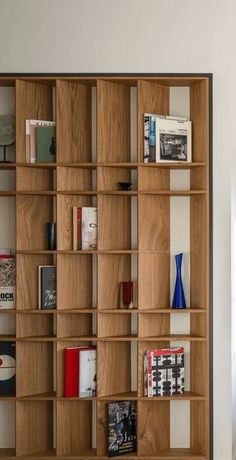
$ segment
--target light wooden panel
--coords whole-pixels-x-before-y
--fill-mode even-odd
[[[61,401],[57,403],[57,456],[66,455],[83,455],[92,448],[92,401]]]
[[[53,336],[53,315],[46,314],[42,314],[38,315],[25,313],[17,316],[17,337],[46,336]]]
[[[113,395],[132,391],[131,390],[131,378],[130,359],[131,347],[130,342],[99,342],[98,346],[97,367],[97,386],[98,396]]]
[[[208,352],[208,347],[206,343],[195,342],[190,344],[191,354],[190,369],[190,373],[191,391],[195,392],[195,393],[208,396],[209,386],[208,382],[209,376]]]
[[[158,169],[154,167],[139,167],[138,177],[139,189],[141,191],[150,191],[165,190],[169,190],[170,188],[170,170]]]
[[[16,208],[17,228],[16,239],[17,249],[24,249],[31,250],[36,249],[38,250],[47,249],[47,223],[53,221],[53,198],[46,196],[28,196],[24,195],[22,196],[17,196],[16,203]]]
[[[36,82],[32,82],[20,80],[16,80],[16,151],[16,158],[18,162],[26,162],[26,152],[25,119],[52,120],[52,88],[46,84],[40,84]]]
[[[98,167],[98,190],[119,190],[118,182],[131,182],[131,170],[126,168],[108,167]]]
[[[16,390],[17,396],[21,396],[34,395],[44,393],[52,393],[53,389],[53,344],[48,342],[26,342],[22,341],[17,343],[16,372],[17,376],[16,383]],[[26,374],[27,369],[27,378],[25,378]]]
[[[92,190],[92,170],[88,169],[64,167],[57,167],[57,191],[87,191]]]
[[[97,455],[103,455],[107,455],[108,435],[108,401],[99,401],[97,404]]]
[[[98,256],[98,308],[102,310],[103,309],[115,309],[119,308],[120,304],[120,281],[131,281],[131,255],[107,255],[103,254]]]
[[[17,310],[32,309],[38,309],[38,265],[53,265],[53,257],[49,255],[40,255],[18,254],[17,257],[17,266],[16,270],[17,276],[16,290],[17,296]]]
[[[168,307],[170,303],[170,287],[169,254],[139,254],[138,262],[139,284],[138,290],[139,302],[139,308],[144,310],[147,309],[156,309]]]
[[[131,334],[131,314],[98,314],[98,336],[101,337],[124,336],[127,336]]]
[[[170,314],[164,314],[160,313],[162,314],[139,314],[139,336],[142,337],[157,337],[161,335],[168,335],[170,332]]]
[[[68,195],[58,195],[57,200],[57,218],[58,222],[57,229],[57,246],[59,250],[73,250],[73,225],[72,210],[73,206],[79,207],[82,206],[92,206],[92,199],[90,196]]]
[[[92,308],[92,255],[60,255],[57,256],[57,301],[58,309],[75,309]]]
[[[56,110],[57,128],[56,132],[57,140],[57,162],[90,162],[92,157],[91,140],[91,131],[92,127],[91,114],[92,107],[91,106],[91,87],[89,86],[68,81],[57,80],[56,85]]]
[[[65,341],[61,340],[57,342],[57,365],[56,370],[57,380],[56,384],[57,392],[57,396],[60,397],[64,397],[65,381],[65,349],[68,347],[76,347],[86,345],[86,346],[91,345],[92,345],[92,343],[87,341]]]
[[[192,122],[192,161],[208,161],[209,157],[209,86],[208,79],[191,85],[190,90],[190,119]]]
[[[202,401],[190,401],[191,425],[191,448],[196,452],[206,456],[206,458],[209,458],[209,439],[208,435],[209,431],[209,413],[208,402]]]
[[[152,81],[144,80],[139,80],[138,83],[138,159],[141,163],[143,161],[144,153],[144,113],[163,114],[168,115],[169,111],[169,90],[168,86],[162,85],[158,83]]]
[[[117,196],[106,195],[98,197],[98,249],[131,249],[131,198],[127,196]]]
[[[57,333],[58,337],[70,337],[91,336],[92,334],[92,314],[58,314],[57,319]]]
[[[160,251],[169,251],[170,247],[170,199],[169,197],[154,195],[144,195],[139,197],[139,211],[138,215],[139,223],[138,221],[139,229],[139,250]]]
[[[148,456],[161,454],[161,452],[170,447],[170,410],[169,412],[170,404],[169,400],[160,402],[156,401],[138,401],[138,455]]]
[[[44,169],[36,168],[38,169],[23,167],[17,167],[16,174],[16,186],[18,191],[47,191],[54,190],[53,179],[53,170],[49,169]]]
[[[98,80],[97,83],[97,160],[100,162],[123,162],[130,161],[130,90],[129,86],[118,84],[103,80]]]

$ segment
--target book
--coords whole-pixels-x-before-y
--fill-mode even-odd
[[[80,250],[82,249],[81,234],[81,224],[82,212],[82,208],[80,207],[73,207],[73,250]]]
[[[0,341],[0,395],[15,395],[16,391],[16,371],[15,350],[15,342],[8,342]]]
[[[64,394],[66,398],[74,397],[78,397],[79,381],[79,350],[82,348],[88,348],[86,347],[67,347],[65,350],[65,381]]]
[[[82,250],[98,249],[97,248],[97,208],[95,207],[82,207],[81,222],[81,240]]]
[[[159,118],[156,124],[156,162],[170,162],[174,161],[181,162],[191,162],[191,121],[184,121],[173,119],[167,119]]]
[[[184,117],[179,117],[157,114],[145,113],[144,116],[144,163],[153,163],[161,161],[160,156],[158,153],[159,151],[159,133],[160,119],[164,125],[167,126],[169,121],[175,122],[178,124],[175,126],[181,126],[177,123],[190,123],[189,144],[189,148],[191,152],[191,122]],[[164,157],[162,161],[184,161],[180,159],[173,159],[172,158],[166,159]],[[187,161],[191,161],[191,154],[189,153]],[[181,140],[179,137],[179,141]]]
[[[38,309],[52,309],[56,308],[56,266],[38,266]]]
[[[51,126],[49,127],[37,127],[36,130],[36,159],[37,163],[48,162],[55,162],[56,160],[56,143],[55,139],[56,133],[55,127]]]
[[[121,401],[108,403],[108,456],[111,457],[119,456],[131,453],[135,453],[137,450],[137,436],[136,432],[137,420],[137,406],[136,401],[131,401]]]
[[[184,393],[184,347],[179,347],[177,348],[158,349],[148,350],[144,353],[144,395],[149,397],[158,396],[167,396]]]
[[[0,309],[15,309],[15,299],[16,277],[16,261],[15,256],[9,253],[4,252],[0,254]]]
[[[27,119],[26,122],[26,162],[31,163],[36,163],[36,129],[40,127],[55,127],[56,123],[53,121],[38,120],[32,119]]]
[[[96,346],[89,346],[88,348],[80,348],[78,358],[79,356],[79,382],[78,393],[79,397],[87,397],[96,396]]]
[[[73,207],[72,211],[73,229],[73,250],[80,250],[80,249],[84,250],[97,249],[97,207]]]

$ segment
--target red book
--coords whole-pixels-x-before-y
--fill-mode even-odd
[[[82,248],[82,232],[81,228],[82,218],[82,208],[80,207],[73,207],[73,250],[81,250]]]
[[[86,345],[83,347],[69,347],[65,349],[65,389],[64,393],[66,398],[74,397],[78,397],[79,379],[79,351],[82,349],[87,349]]]

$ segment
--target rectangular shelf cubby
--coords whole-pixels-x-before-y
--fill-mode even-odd
[[[35,163],[38,167],[18,166],[16,170],[17,171],[16,178],[17,176],[16,190],[20,192],[35,192],[52,191],[56,190],[56,174],[54,169],[50,168],[40,167],[40,164]]]
[[[74,313],[66,314],[68,313],[62,314],[59,309],[60,314],[57,315],[57,336],[61,338],[62,337],[90,337],[94,334],[94,330],[96,326],[96,315],[91,313]]]

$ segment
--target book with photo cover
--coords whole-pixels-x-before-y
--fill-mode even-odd
[[[16,395],[16,372],[15,349],[15,342],[8,342],[0,341],[0,394],[5,396],[10,395]]]
[[[92,397],[96,396],[96,346],[87,346],[89,347],[79,349],[79,389],[78,393],[79,397]]]
[[[38,309],[52,309],[56,308],[56,266],[38,266]]]
[[[156,124],[156,162],[191,162],[192,158],[191,145],[191,121],[184,121],[176,119],[166,118],[159,118]]]
[[[51,127],[37,127],[36,130],[36,159],[37,163],[55,162],[56,160],[56,131],[54,126],[49,126]]]
[[[4,251],[3,253],[0,253],[0,309],[15,309],[15,297],[16,275],[16,261],[15,256],[11,254]]]
[[[179,347],[177,348],[158,349],[148,350],[144,353],[144,395],[149,397],[158,396],[169,396],[184,393],[184,347]]]
[[[40,127],[54,127],[55,129],[56,123],[53,121],[38,120],[32,119],[27,119],[26,122],[26,162],[31,163],[36,163],[36,129]]]
[[[118,401],[114,402],[108,403],[108,456],[111,457],[119,456],[131,453],[135,453],[137,450],[137,436],[136,432],[137,418],[137,408],[136,401]]]

